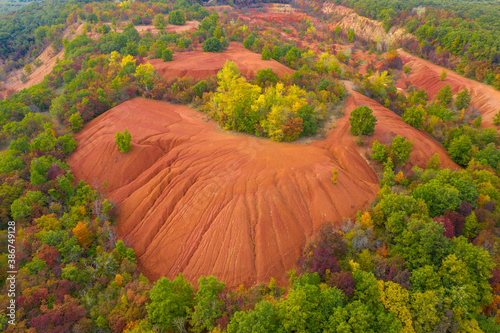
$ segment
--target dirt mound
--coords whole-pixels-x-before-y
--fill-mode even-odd
[[[417,41],[417,38],[411,34],[407,33],[404,29],[397,27],[393,27],[387,32],[380,22],[356,14],[355,11],[349,8],[329,3],[325,3],[323,6],[322,11],[327,14],[334,14],[335,18],[335,25],[339,26],[345,30],[352,29],[357,36],[360,36],[366,40],[381,42],[384,42],[389,45],[396,45],[407,40]]]
[[[500,92],[492,87],[470,79],[465,78],[454,72],[433,64],[427,61],[414,56],[400,49],[398,51],[404,63],[411,68],[410,74],[399,80],[398,87],[406,87],[405,81],[409,81],[412,84],[416,85],[419,89],[426,89],[430,99],[434,99],[438,92],[444,85],[449,84],[454,94],[466,88],[471,95],[471,101],[470,105],[478,110],[482,116],[482,127],[489,127],[494,126],[492,119],[497,112],[500,111]],[[446,70],[447,74],[445,81],[441,81],[439,77],[443,70]]]
[[[244,135],[236,135],[218,130],[214,122],[202,119],[203,115],[185,106],[175,106],[160,102],[137,98],[118,106],[90,122],[76,137],[80,145],[68,160],[76,176],[92,184],[108,183],[106,190],[108,197],[116,203],[119,211],[117,229],[119,236],[135,249],[141,269],[149,277],[155,279],[163,275],[172,278],[181,272],[191,281],[196,281],[200,275],[213,274],[233,288],[242,283],[248,286],[258,282],[267,282],[272,275],[280,283],[286,283],[286,271],[295,267],[297,257],[306,241],[325,222],[341,223],[344,217],[353,217],[357,211],[373,200],[378,190],[378,179],[364,158],[360,155],[351,135],[338,133],[328,141],[315,142],[311,145],[279,143]],[[115,133],[126,128],[132,133],[132,151],[126,154],[118,153],[114,141]],[[338,170],[338,184],[333,184],[331,179],[334,168]]]
[[[176,77],[191,77],[195,79],[202,79],[212,75],[216,75],[219,70],[224,67],[226,61],[232,61],[236,63],[241,73],[250,79],[254,78],[257,70],[271,68],[280,76],[284,76],[284,74],[293,74],[293,70],[274,60],[261,60],[261,55],[250,51],[244,48],[241,44],[233,42],[223,53],[214,53],[198,51],[183,52],[174,54],[173,61],[169,62],[164,62],[160,59],[153,59],[149,61],[158,73],[168,80],[172,80]]]
[[[349,97],[344,117],[336,124],[340,132],[348,130],[348,118],[352,110],[359,106],[367,106],[373,110],[373,114],[377,119],[377,123],[374,134],[366,141],[366,146],[370,147],[375,139],[382,143],[389,143],[395,135],[406,136],[407,139],[413,142],[413,148],[408,165],[412,166],[416,165],[423,168],[431,157],[438,152],[441,163],[441,166],[445,168],[459,169],[460,167],[451,160],[445,148],[423,131],[418,130],[403,122],[400,116],[371,99],[357,92],[351,90],[351,96]],[[327,140],[332,140],[333,144],[336,144],[336,136],[346,136],[339,134],[334,135],[330,135]]]

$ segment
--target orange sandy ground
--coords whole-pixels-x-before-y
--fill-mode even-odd
[[[163,275],[172,278],[181,272],[193,283],[202,275],[213,275],[233,287],[243,284],[248,286],[258,282],[268,282],[272,276],[282,285],[287,279],[286,272],[294,267],[298,255],[309,238],[326,222],[342,223],[343,217],[352,217],[374,199],[379,189],[378,178],[364,157],[364,148],[357,146],[350,132],[348,119],[350,111],[360,104],[370,105],[379,119],[374,138],[382,138],[391,131],[414,140],[417,152],[412,153],[411,163],[423,165],[434,152],[440,153],[443,166],[454,166],[442,148],[426,135],[403,123],[397,115],[354,91],[348,102],[346,114],[329,133],[327,139],[307,145],[294,143],[277,143],[264,139],[220,131],[214,122],[205,120],[204,115],[187,107],[139,98],[123,103],[88,123],[76,136],[79,145],[68,161],[76,176],[92,184],[108,183],[106,190],[108,197],[118,205],[117,234],[135,249],[140,267],[149,278],[156,279]],[[126,128],[131,132],[133,148],[128,154],[119,153],[114,142],[115,133]],[[338,184],[332,184],[332,170],[338,169]]]
[[[174,54],[173,61],[168,62],[164,62],[160,59],[153,59],[149,61],[154,67],[157,72],[167,80],[171,80],[177,77],[191,77],[195,79],[202,79],[212,75],[216,75],[219,70],[224,67],[227,61],[231,61],[236,63],[241,73],[250,79],[254,78],[257,70],[271,68],[281,77],[285,74],[293,74],[293,70],[274,60],[261,60],[261,55],[250,51],[246,49],[239,43],[232,42],[228,48],[223,53],[214,53],[198,51],[183,52]]]

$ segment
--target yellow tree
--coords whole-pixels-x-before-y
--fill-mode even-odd
[[[77,239],[80,244],[85,248],[89,248],[88,247],[92,242],[92,232],[88,229],[87,224],[87,223],[82,222],[78,222],[76,226],[72,229],[73,233],[73,234]]]
[[[380,294],[380,300],[384,306],[388,311],[393,312],[396,316],[403,324],[403,328],[402,332],[415,332],[413,327],[412,316],[410,311],[407,306],[408,306],[410,299],[410,292],[402,287],[396,283],[389,281],[385,282],[380,280],[378,283],[378,287]]]
[[[261,89],[259,86],[248,83],[245,79],[240,76],[240,73],[235,63],[227,61],[225,67],[217,74],[218,80],[218,88],[212,99],[211,104],[212,114],[217,121],[222,125],[224,129],[253,133],[255,126],[259,121],[259,116],[251,107],[260,95]]]

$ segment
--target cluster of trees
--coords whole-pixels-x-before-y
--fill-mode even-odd
[[[492,85],[500,90],[500,26],[497,19],[500,13],[500,5],[494,1],[487,1],[473,2],[462,0],[454,0],[445,2],[432,0],[422,1],[412,1],[393,0],[381,2],[374,0],[341,0],[336,3],[350,7],[360,14],[381,21],[387,29],[395,25],[401,26],[418,37],[418,42],[409,41],[404,46],[414,53],[421,55],[435,63],[457,71],[466,76]]]
[[[398,56],[389,54],[385,60],[389,66],[386,70],[370,72],[365,76],[357,78],[357,90],[382,104],[402,117],[403,121],[417,129],[423,129],[445,146],[453,160],[461,166],[466,166],[471,162],[490,167],[497,172],[499,164],[499,150],[500,138],[495,128],[481,129],[481,118],[470,105],[471,98],[469,90],[465,89],[453,94],[451,87],[447,84],[442,87],[434,99],[429,102],[429,96],[425,90],[418,90],[415,86],[407,85],[406,94],[395,87],[395,82],[401,72],[396,70],[399,66],[402,70],[404,65],[397,60]]]
[[[268,137],[275,141],[292,141],[303,135],[315,134],[321,121],[325,119],[325,103],[327,98],[333,105],[343,97],[343,90],[337,83],[329,81],[317,87],[317,92],[305,90],[294,84],[285,84],[300,78],[301,74],[286,79],[282,82],[278,82],[278,77],[270,69],[257,72],[256,84],[249,83],[241,76],[235,63],[229,62],[218,74],[218,87],[210,103],[210,111],[212,116],[226,129]],[[331,85],[334,92],[328,90]],[[264,89],[261,85],[265,85]]]
[[[101,35],[96,41],[83,34],[70,41],[63,40],[66,52],[45,81],[0,102],[0,144],[9,147],[0,152],[0,231],[5,234],[7,221],[16,219],[18,267],[17,327],[8,326],[4,310],[0,310],[0,328],[6,331],[143,332],[163,331],[225,332],[324,332],[477,331],[494,332],[500,322],[500,281],[498,235],[500,180],[491,170],[498,170],[497,132],[480,129],[468,107],[470,97],[465,90],[454,96],[448,86],[428,105],[425,91],[412,90],[407,97],[396,90],[389,70],[402,69],[396,53],[387,56],[387,73],[372,73],[359,83],[364,91],[402,115],[405,122],[439,136],[456,162],[469,167],[461,171],[440,170],[438,157],[431,159],[426,170],[399,171],[411,152],[412,142],[397,136],[389,144],[373,143],[372,159],[384,164],[381,193],[367,211],[359,213],[355,222],[345,220],[341,229],[327,224],[305,249],[286,287],[277,287],[274,280],[245,289],[229,290],[214,277],[201,277],[196,289],[180,275],[172,280],[161,278],[154,285],[138,273],[134,251],[115,237],[113,204],[99,192],[101,184],[92,186],[76,181],[64,159],[77,147],[70,132],[78,132],[86,122],[127,99],[140,96],[179,103],[207,106],[224,128],[290,141],[302,135],[313,135],[346,93],[337,79],[347,74],[342,63],[349,63],[350,52],[317,54],[282,38],[280,28],[261,35],[262,25],[248,26],[234,14],[210,15],[198,4],[191,1],[138,2],[77,4],[54,2],[54,11],[42,3],[28,6],[22,14],[8,19],[0,31],[16,32],[14,40],[0,46],[2,60],[22,59],[36,54],[35,49],[54,43],[68,25],[83,20]],[[297,69],[293,75],[280,78],[270,69],[259,71],[252,82],[242,78],[234,64],[228,64],[217,76],[198,81],[186,78],[166,82],[140,57],[147,56],[171,60],[172,51],[182,51],[214,39],[224,47],[231,41],[243,42],[245,47]],[[201,19],[200,30],[181,35],[160,33],[139,35],[134,25],[177,11],[184,12],[184,19]],[[274,28],[286,27],[292,36],[313,38],[321,44],[332,38],[348,41],[347,33],[339,30],[328,34],[308,20],[269,22]],[[358,134],[371,134],[376,122],[369,110],[362,108],[351,114]],[[124,151],[130,150],[130,132],[117,134],[117,146]],[[117,17],[119,21],[134,20],[121,33],[116,32]],[[5,309],[9,299],[4,289],[0,296],[0,309]],[[18,36],[31,36],[16,52]],[[0,273],[0,288],[5,288],[5,270]],[[0,263],[7,265],[7,253],[1,252]],[[386,26],[394,15],[385,13]],[[40,24],[29,21],[42,17]]]

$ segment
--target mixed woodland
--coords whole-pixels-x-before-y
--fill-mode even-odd
[[[45,47],[65,52],[42,82],[0,100],[0,289],[0,328],[6,332],[500,332],[500,139],[497,128],[481,128],[481,118],[470,106],[470,92],[465,89],[455,94],[445,85],[433,101],[426,91],[411,85],[401,92],[395,82],[407,72],[395,48],[401,47],[432,62],[500,89],[500,6],[498,1],[404,1],[340,0],[336,2],[383,23],[387,30],[399,25],[418,37],[418,42],[379,49],[376,41],[365,41],[351,32],[327,27],[328,16],[310,9],[310,17],[286,22],[249,23],[233,10],[218,11],[192,0],[101,2],[54,0],[29,4],[16,12],[0,16],[0,78],[6,80],[16,69],[28,77]],[[214,276],[202,276],[195,286],[181,276],[150,281],[138,269],[134,250],[116,236],[115,225],[117,217],[114,203],[105,198],[101,187],[76,179],[65,160],[78,146],[73,136],[88,122],[121,103],[137,96],[190,106],[212,117],[224,129],[281,141],[322,137],[326,125],[341,117],[349,93],[342,80],[351,80],[356,90],[387,107],[414,128],[425,131],[443,145],[460,170],[441,169],[438,154],[431,158],[425,168],[407,166],[414,143],[398,135],[385,142],[375,141],[368,149],[370,162],[380,175],[380,191],[376,199],[354,218],[326,225],[306,244],[286,285],[276,285],[275,279],[246,288],[229,289]],[[296,71],[281,78],[270,69],[258,71],[254,79],[245,78],[230,61],[217,75],[201,80],[181,77],[167,82],[145,59],[172,61],[172,54],[194,50],[221,52],[235,41],[269,61],[276,60]],[[16,221],[17,325],[8,325],[6,270],[10,257],[6,247],[14,241],[6,235],[9,221]],[[351,131],[364,146],[377,121],[367,106],[351,112]],[[383,66],[369,65],[366,76],[358,73],[361,62],[355,56],[356,52],[375,54]],[[197,30],[180,33],[166,33],[166,24],[182,24],[189,19],[201,22]],[[139,34],[137,25],[154,25],[160,32]],[[125,149],[128,135],[119,133]],[[79,35],[74,30],[78,24],[84,27]]]

